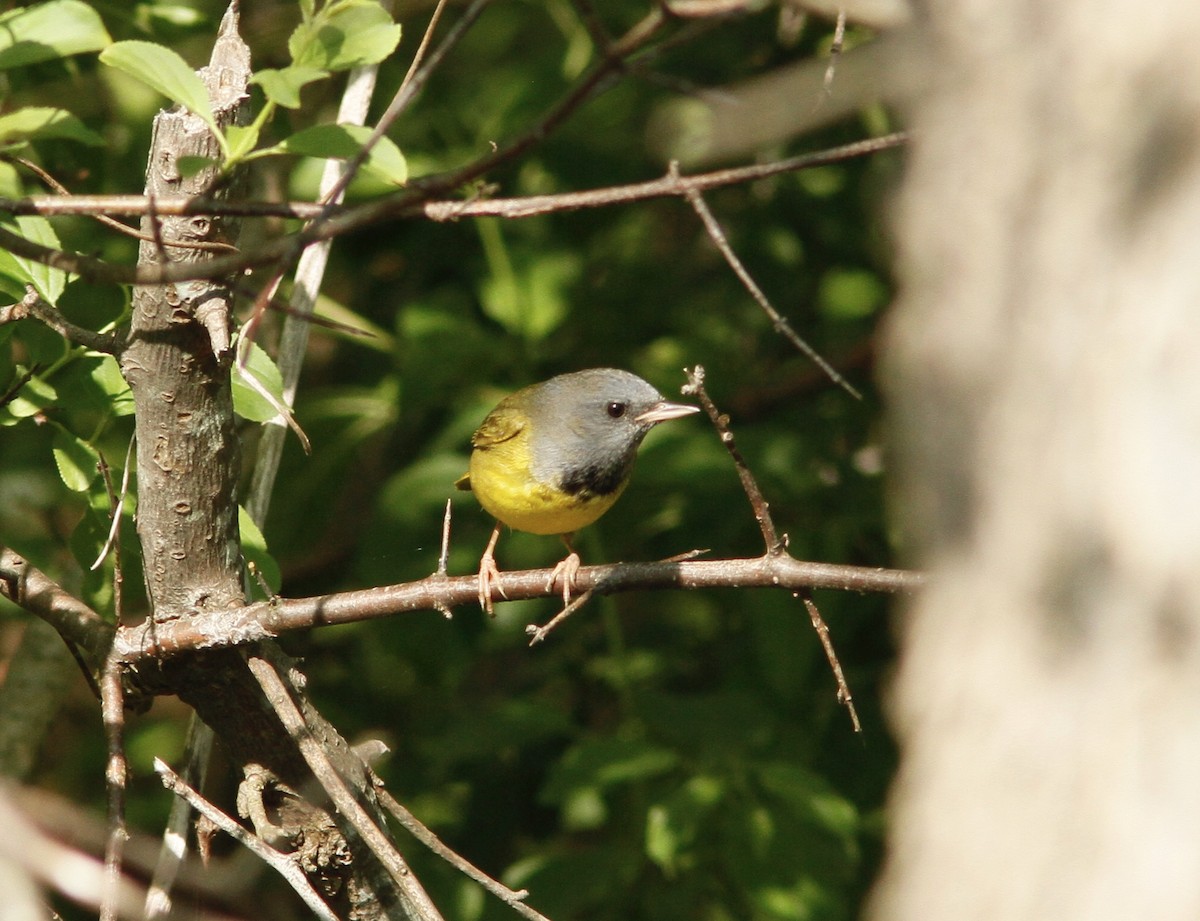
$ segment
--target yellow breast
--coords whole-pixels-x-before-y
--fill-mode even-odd
[[[530,472],[527,437],[515,437],[472,452],[469,469],[470,487],[485,510],[498,520],[515,529],[536,534],[567,534],[593,523],[613,505],[624,489],[624,485],[607,495],[571,495],[548,484],[537,482]]]

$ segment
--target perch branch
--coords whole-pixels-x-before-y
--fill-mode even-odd
[[[147,658],[168,657],[192,650],[236,646],[304,629],[356,622],[407,613],[478,604],[478,580],[476,575],[445,578],[437,574],[412,582],[299,599],[280,598],[214,614],[205,614],[155,625],[153,632],[143,627],[122,628],[115,643],[121,659],[131,663]],[[798,561],[785,553],[756,558],[700,561],[622,563],[581,567],[575,581],[581,593],[595,586],[597,595],[648,589],[699,589],[721,587],[770,587],[796,592],[809,587],[862,592],[906,593],[918,590],[925,579],[917,572]],[[510,601],[559,595],[546,587],[551,569],[502,572],[497,583]]]

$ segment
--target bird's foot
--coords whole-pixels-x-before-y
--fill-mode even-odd
[[[556,582],[562,578],[562,594],[564,606],[569,605],[572,591],[575,587],[578,572],[581,567],[581,560],[578,554],[572,550],[567,557],[562,560],[556,565],[547,582],[547,590],[553,590]]]
[[[480,562],[480,567],[478,575],[479,591],[478,597],[481,609],[490,617],[494,617],[493,587],[502,597],[507,598],[502,588],[498,583],[500,572],[491,553],[485,553]]]

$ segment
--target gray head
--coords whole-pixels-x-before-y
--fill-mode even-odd
[[[555,484],[571,494],[606,495],[620,488],[629,475],[640,443],[655,424],[699,411],[697,407],[668,402],[653,386],[633,373],[617,369],[599,368],[561,375],[521,392],[526,410],[535,422],[532,441],[533,473],[538,480]]]

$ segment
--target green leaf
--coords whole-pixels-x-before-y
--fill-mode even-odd
[[[80,119],[64,109],[48,107],[25,107],[14,111],[0,117],[0,145],[9,146],[32,140],[59,138],[73,140],[93,146],[102,146],[105,142],[101,136],[87,128]]]
[[[253,563],[255,568],[263,578],[272,594],[277,594],[281,586],[281,571],[275,559],[269,554],[265,538],[247,511],[240,504],[238,508],[241,551],[244,558],[248,563]],[[258,579],[251,579],[251,584],[258,594],[262,594]]]
[[[176,165],[182,177],[189,178],[196,175],[205,169],[220,166],[219,162],[210,157],[195,155],[188,155],[177,158]]]
[[[256,124],[244,126],[232,125],[225,131],[228,144],[228,156],[230,160],[241,160],[253,150],[258,141],[260,134],[260,126]]]
[[[159,23],[179,28],[186,28],[201,25],[206,19],[200,11],[187,6],[158,3],[139,3],[134,21],[147,32],[157,31]]]
[[[33,377],[22,386],[17,395],[8,402],[3,408],[14,419],[18,420],[37,415],[56,403],[58,396],[57,392],[51,384],[37,377]]]
[[[679,868],[681,858],[702,836],[704,822],[724,796],[724,786],[721,780],[713,776],[701,775],[691,779],[665,799],[652,806],[647,813],[646,838],[646,854],[670,876]]]
[[[51,305],[56,305],[67,283],[67,274],[63,271],[14,254],[11,258],[21,274],[21,280],[32,284],[44,300]],[[61,249],[61,244],[48,219],[38,216],[21,216],[16,219],[16,232],[29,241],[54,249]]]
[[[855,320],[870,316],[886,305],[889,295],[888,288],[876,274],[865,269],[835,268],[828,269],[821,277],[817,300],[818,307],[826,315],[835,319]]]
[[[235,363],[232,378],[232,389],[235,413],[253,422],[266,422],[278,416],[278,409],[251,385],[246,382],[245,377],[250,375],[281,404],[283,403],[283,381],[278,367],[262,348],[250,342],[245,369]]]
[[[215,122],[207,90],[202,80],[175,50],[154,43],[142,41],[124,41],[110,45],[100,54],[100,61],[128,74],[175,102],[185,107],[215,130]]]
[[[788,804],[798,816],[841,840],[848,847],[852,847],[858,831],[859,815],[853,803],[838,794],[825,779],[801,766],[786,762],[770,762],[755,766],[755,772],[764,789]]]
[[[46,3],[10,11],[0,16],[0,69],[9,69],[92,51],[99,51],[111,43],[111,39],[98,15],[89,5],[78,0],[52,0]]]
[[[121,373],[117,360],[112,355],[104,355],[91,372],[90,377],[101,390],[111,398],[109,409],[115,416],[133,415],[135,409],[134,397],[128,383]]]
[[[314,126],[300,131],[264,152],[294,154],[318,158],[349,159],[357,155],[372,133],[372,129],[362,126],[334,124]],[[407,164],[398,147],[388,137],[381,137],[373,147],[363,167],[392,184],[401,185],[407,181]]]
[[[530,341],[540,341],[560,326],[570,312],[569,289],[578,279],[582,270],[582,261],[576,253],[540,253],[525,266],[516,266],[499,231],[497,222],[491,218],[478,221],[491,274],[483,282],[480,292],[482,306],[485,313],[512,333]]]
[[[662,774],[677,765],[678,756],[674,751],[642,741],[607,738],[584,741],[570,749],[554,767],[540,797],[544,802],[560,803],[576,790],[589,787],[603,788],[627,783]]]
[[[332,13],[322,12],[310,21],[302,22],[293,32],[288,43],[294,65],[330,71],[344,70],[363,65],[379,63],[394,51],[400,41],[401,29],[375,0],[363,0],[338,5]]]
[[[52,451],[60,477],[67,488],[75,492],[85,492],[98,475],[97,467],[99,456],[95,449],[65,429],[59,428],[54,437]]]
[[[325,78],[329,75],[327,71],[314,67],[294,65],[281,69],[265,69],[254,74],[249,82],[261,86],[268,99],[285,108],[295,109],[300,107],[300,91],[308,84]]]

